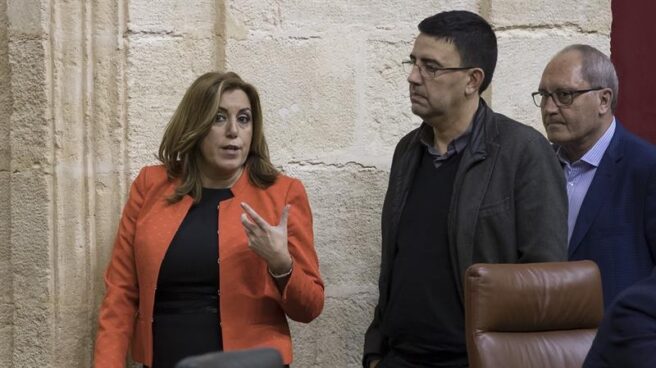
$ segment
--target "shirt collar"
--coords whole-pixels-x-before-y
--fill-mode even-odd
[[[606,131],[594,145],[577,161],[584,162],[594,167],[598,167],[601,160],[610,143],[616,128],[616,121],[614,116],[613,119]],[[562,147],[558,146],[557,150],[557,154],[560,161],[565,164],[571,164],[563,152]]]
[[[446,152],[441,154],[434,148],[434,130],[428,123],[423,123],[420,129],[420,140],[422,144],[426,146],[428,150],[432,155],[437,156],[459,154],[466,148],[473,130],[474,125],[480,120],[480,114],[483,104],[479,102],[479,106],[472,120],[465,131],[459,136],[455,138],[448,144]]]

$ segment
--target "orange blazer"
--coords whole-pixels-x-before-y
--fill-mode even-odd
[[[231,189],[234,196],[220,203],[218,211],[220,278],[220,316],[224,351],[258,347],[272,347],[279,350],[286,365],[292,361],[291,337],[286,317],[302,322],[310,322],[321,313],[324,302],[324,288],[313,243],[312,217],[305,189],[299,180],[280,175],[274,184],[265,190],[251,185],[245,170]],[[146,365],[152,365],[152,327],[155,292],[160,266],[169,245],[192,204],[192,197],[186,196],[176,204],[168,204],[165,199],[173,193],[178,181],[168,181],[164,166],[143,167],[131,187],[128,200],[124,208],[110,261],[105,274],[106,293],[100,309],[94,356],[94,367],[125,367],[127,353],[130,343],[133,359]],[[246,202],[269,223],[278,225],[284,205],[291,204],[288,221],[288,243],[293,262],[293,271],[284,290],[280,293],[268,272],[266,262],[248,248],[246,235],[240,222],[241,202]]]

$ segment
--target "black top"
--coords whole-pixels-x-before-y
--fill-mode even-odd
[[[439,367],[466,366],[467,360],[464,333],[464,315],[454,278],[450,257],[448,234],[448,217],[454,180],[462,154],[453,154],[436,168],[434,164],[434,157],[425,149],[400,220],[397,242],[398,249],[394,259],[389,302],[383,320],[383,332],[389,339],[391,349],[405,360],[419,367]]]
[[[219,202],[232,197],[230,189],[213,189],[203,188],[201,201],[191,207],[174,237],[161,264],[155,298],[153,332],[153,368],[172,368],[180,360],[188,356],[201,354],[222,349],[219,302],[218,224]]]

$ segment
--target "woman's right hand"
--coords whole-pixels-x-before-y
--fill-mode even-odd
[[[244,211],[241,217],[241,221],[248,238],[248,246],[252,250],[259,256],[265,260],[270,271],[276,274],[283,274],[289,271],[292,266],[292,259],[288,249],[287,228],[287,222],[290,205],[287,205],[283,208],[279,224],[274,226],[268,223],[246,203],[240,203]]]

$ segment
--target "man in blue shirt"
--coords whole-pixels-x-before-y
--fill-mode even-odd
[[[546,66],[537,92],[533,93],[534,103],[541,108],[542,118],[548,138],[554,144],[564,171],[569,202],[568,227],[568,259],[573,260],[590,259],[597,263],[601,272],[605,306],[609,305],[619,292],[641,279],[647,277],[656,264],[656,148],[625,130],[614,116],[618,95],[618,80],[613,64],[605,54],[588,45],[571,45],[559,52]]]

